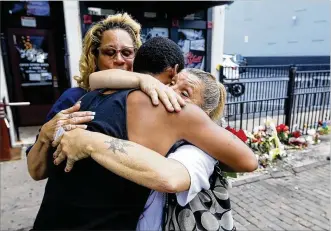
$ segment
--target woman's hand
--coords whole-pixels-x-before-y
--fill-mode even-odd
[[[159,98],[169,112],[173,112],[174,111],[178,112],[180,111],[182,106],[185,106],[185,102],[173,89],[166,85],[165,85],[161,82],[155,78],[149,75],[143,75],[139,76],[139,81],[140,89],[145,93],[151,97],[153,105],[158,105],[159,103]]]
[[[73,106],[65,110],[63,110],[53,117],[53,119],[43,125],[40,133],[42,141],[46,143],[49,143],[53,141],[57,130],[58,130],[58,128],[62,126],[64,130],[69,131],[73,129],[78,128],[86,129],[88,127],[82,123],[84,123],[88,122],[94,119],[94,117],[95,113],[90,111],[79,111],[80,107],[80,101]]]
[[[73,168],[75,162],[82,159],[90,157],[90,153],[88,150],[87,145],[90,139],[93,132],[78,128],[71,131],[66,132],[60,137],[52,143],[52,146],[57,148],[53,155],[54,160],[54,164],[57,165],[67,159],[65,171],[68,172]]]

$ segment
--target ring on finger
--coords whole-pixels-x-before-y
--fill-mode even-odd
[[[65,131],[70,131],[72,129],[72,125],[70,124],[66,124],[68,125],[64,125],[63,128]]]
[[[59,144],[57,149],[56,150],[53,154],[53,158],[56,159],[62,151],[62,149],[61,144]]]

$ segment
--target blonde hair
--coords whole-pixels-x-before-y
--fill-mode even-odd
[[[203,104],[201,108],[206,112],[207,112],[210,118],[214,121],[218,121],[222,115],[225,107],[226,95],[226,90],[223,84],[219,83],[213,75],[207,72],[197,69],[191,68],[189,68],[184,70],[188,71],[187,72],[196,76],[201,80],[204,86],[203,100]]]
[[[132,18],[129,14],[125,13],[119,13],[114,15],[109,16],[106,18],[91,26],[91,27],[87,32],[84,38],[83,43],[83,48],[79,64],[80,76],[75,76],[74,79],[78,82],[78,86],[86,90],[89,90],[89,76],[97,70],[97,63],[98,49],[100,45],[103,32],[109,30],[116,29],[120,29],[124,30],[129,34],[132,39],[134,43],[134,47],[137,49],[141,46],[142,42],[140,37],[141,25]]]

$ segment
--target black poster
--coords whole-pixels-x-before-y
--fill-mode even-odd
[[[144,43],[151,38],[159,36],[169,38],[169,29],[167,28],[163,28],[156,27],[152,28],[142,28],[141,35],[141,39],[143,44]]]
[[[185,68],[195,68],[204,70],[205,50],[205,39],[204,32],[203,30],[185,29],[179,29],[178,31],[179,35],[179,39],[178,44],[181,48],[183,52],[185,59]]]
[[[11,14],[16,15],[16,14],[20,15],[31,16],[50,16],[50,6],[48,1],[16,1],[11,3],[12,5],[10,8],[8,13]]]
[[[48,52],[46,40],[44,36],[34,36],[14,35],[14,44],[17,51],[20,57],[19,66],[23,85],[38,85],[42,82],[44,83],[48,82],[51,84],[52,79],[52,75],[50,69],[48,57]]]

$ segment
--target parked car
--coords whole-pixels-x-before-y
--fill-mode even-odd
[[[222,62],[223,72],[223,83],[226,83],[227,90],[231,95],[235,97],[239,97],[245,93],[245,88],[244,84],[240,83],[239,80],[240,73],[239,72],[239,64],[237,64],[234,60],[234,56],[225,54],[224,53]]]
[[[239,67],[239,72],[240,74],[244,72],[246,72],[247,60],[247,59],[243,57],[243,56],[239,54],[235,54],[234,56],[233,54],[233,61],[238,64],[240,68]]]
[[[226,79],[230,80],[239,79],[239,65],[234,61],[233,57],[234,57],[233,55],[223,54],[222,67],[223,65],[223,74]]]

